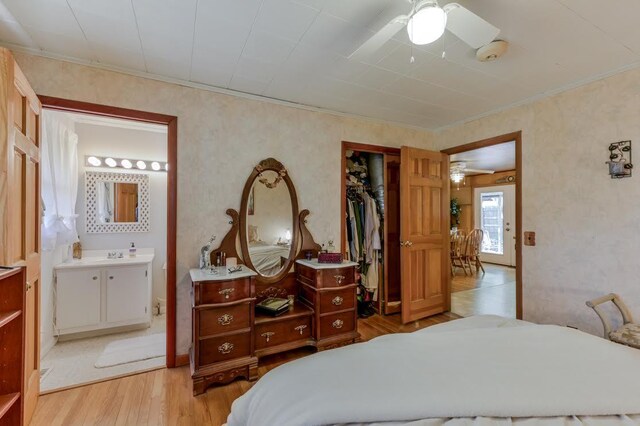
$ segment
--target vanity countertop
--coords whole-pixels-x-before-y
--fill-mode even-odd
[[[128,249],[114,250],[110,251],[123,254],[122,258],[109,259],[107,256],[109,250],[84,250],[82,259],[70,259],[55,266],[55,270],[79,268],[101,267],[110,266],[122,266],[144,264],[152,262],[154,258],[154,249],[137,249],[136,257],[129,257]]]
[[[319,270],[322,269],[332,269],[336,268],[345,267],[357,266],[358,263],[350,261],[344,261],[340,264],[336,263],[319,263],[317,258],[309,260],[303,259],[297,259],[296,263],[307,266],[311,268]]]
[[[208,281],[226,281],[241,278],[252,277],[257,275],[257,273],[244,265],[241,265],[241,269],[239,272],[229,273],[227,267],[213,268],[219,272],[213,273],[208,270],[199,269],[195,268],[190,270],[190,277],[193,282]]]

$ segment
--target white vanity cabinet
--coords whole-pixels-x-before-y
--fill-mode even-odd
[[[135,258],[115,259],[91,258],[66,262],[55,267],[55,333],[61,335],[141,324],[150,325],[152,318],[151,296],[152,292],[152,265],[153,255],[146,255]]]
[[[101,321],[100,315],[101,295],[101,271],[98,269],[66,269],[57,272],[56,299],[56,327],[61,330],[74,329],[80,327],[96,327]]]
[[[125,321],[145,320],[151,308],[149,296],[148,271],[144,266],[137,265],[133,266],[112,267],[106,270],[106,321],[109,323],[119,323]]]

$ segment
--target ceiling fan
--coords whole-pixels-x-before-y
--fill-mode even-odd
[[[475,169],[467,167],[467,162],[461,161],[452,161],[450,164],[450,178],[454,183],[458,183],[462,181],[467,173],[482,174],[492,174],[496,172],[494,170],[484,169]]]
[[[350,59],[364,58],[370,55],[381,47],[402,29],[406,26],[409,38],[415,45],[423,45],[431,43],[440,38],[446,29],[455,35],[473,48],[477,49],[490,43],[496,38],[500,30],[464,7],[456,3],[449,3],[442,7],[439,6],[437,0],[409,0],[412,4],[411,10],[405,15],[401,15],[394,18],[350,55]]]

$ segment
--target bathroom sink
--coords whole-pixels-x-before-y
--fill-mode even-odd
[[[122,258],[108,258],[107,251],[99,250],[86,250],[81,259],[70,259],[55,266],[56,269],[79,268],[85,267],[104,266],[130,264],[145,264],[153,261],[154,257],[153,249],[139,249],[138,254],[134,257],[129,257],[126,252]]]

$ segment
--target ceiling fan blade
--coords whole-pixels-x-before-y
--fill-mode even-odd
[[[482,169],[478,169],[466,168],[462,171],[472,173],[490,174],[494,174],[495,172],[494,170]]]
[[[462,6],[456,3],[449,3],[443,7],[447,15],[447,23],[446,28],[460,39],[473,48],[477,49],[493,41],[499,34],[500,30],[488,22]]]
[[[404,27],[405,27],[408,21],[408,15],[401,15],[393,19],[352,53],[347,58],[357,60],[368,57],[380,48]]]

